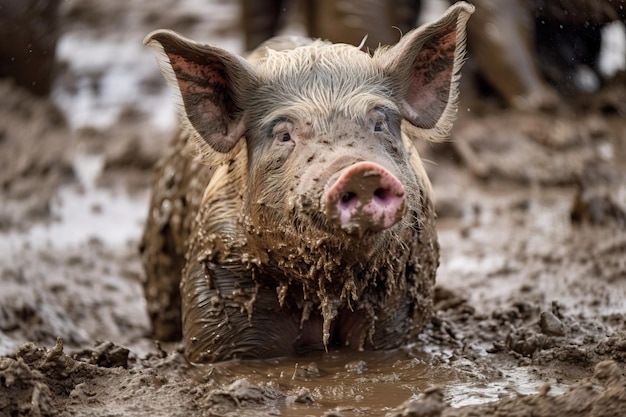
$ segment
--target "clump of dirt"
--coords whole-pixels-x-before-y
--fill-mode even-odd
[[[109,415],[133,409],[137,397],[149,401],[141,407],[141,413],[154,415],[167,408],[173,398],[188,397],[191,388],[189,383],[182,383],[171,370],[185,371],[186,365],[179,354],[159,357],[150,357],[137,364],[134,357],[134,366],[129,370],[125,369],[129,364],[122,358],[129,353],[121,348],[110,343],[98,346],[92,350],[98,353],[85,362],[83,354],[67,355],[64,351],[62,342],[59,338],[52,349],[41,348],[30,342],[20,346],[14,357],[0,357],[0,382],[5,393],[0,400],[5,415],[32,416],[67,416],[81,414],[88,407],[91,415]],[[190,403],[186,404],[182,402],[177,405],[177,411],[168,415],[187,415],[198,410]]]

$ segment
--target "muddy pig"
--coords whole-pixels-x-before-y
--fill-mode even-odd
[[[144,42],[156,52],[161,70],[178,97],[182,129],[157,167],[150,210],[142,244],[142,255],[147,277],[145,292],[156,338],[176,338],[182,328],[186,357],[192,362],[210,362],[238,358],[267,358],[339,346],[355,349],[391,349],[413,340],[432,312],[433,289],[439,254],[431,185],[411,140],[417,135],[427,138],[445,137],[455,116],[459,73],[464,58],[465,26],[473,7],[461,1],[449,9],[440,19],[406,34],[396,46],[377,50],[372,56],[354,46],[293,37],[271,39],[245,59],[214,46],[197,43],[165,29],[150,33]]]

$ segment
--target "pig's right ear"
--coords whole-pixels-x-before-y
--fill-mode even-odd
[[[217,152],[228,153],[245,133],[244,113],[242,101],[245,96],[245,91],[255,78],[254,70],[249,63],[242,58],[219,48],[194,42],[168,30],[158,30],[146,36],[144,43],[152,48],[156,55],[159,66],[165,78],[177,93],[180,117],[183,124],[194,130]]]

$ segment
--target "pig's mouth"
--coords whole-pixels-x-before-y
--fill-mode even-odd
[[[360,238],[367,234],[380,232],[393,226],[403,218],[406,210],[406,194],[403,186],[397,178],[383,167],[373,162],[359,162],[345,168],[329,179],[325,191],[322,196],[322,205],[325,216],[333,224],[337,226],[348,235]]]

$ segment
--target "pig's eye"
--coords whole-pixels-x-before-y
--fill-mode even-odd
[[[292,137],[290,132],[294,129],[293,124],[290,120],[280,119],[274,123],[272,131],[273,136],[275,141],[284,143],[292,141]]]
[[[388,130],[388,117],[387,113],[383,107],[375,107],[369,111],[367,118],[369,123],[372,127],[374,132],[383,132]]]

